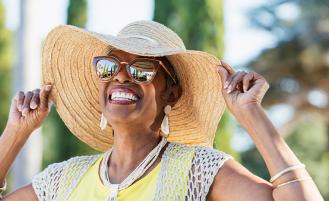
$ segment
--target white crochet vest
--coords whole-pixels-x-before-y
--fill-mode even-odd
[[[205,201],[211,185],[219,169],[230,156],[222,152],[207,147],[199,146],[188,146],[174,143],[170,143],[163,154],[161,161],[161,167],[153,200],[156,201]],[[84,174],[88,169],[101,155],[94,155],[92,156],[83,156],[75,157],[63,162],[50,165],[43,171],[33,178],[32,184],[39,201],[66,201],[69,197]],[[191,164],[186,168],[186,164]],[[187,160],[192,162],[186,163]]]

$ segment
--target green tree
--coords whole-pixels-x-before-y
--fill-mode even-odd
[[[1,100],[0,103],[0,130],[3,130],[7,121],[8,114],[9,110],[11,93],[11,76],[12,58],[11,54],[12,50],[12,42],[11,33],[5,26],[5,9],[1,0],[0,1],[0,87]]]
[[[45,123],[43,127],[43,132],[45,133],[44,146],[45,147],[44,154],[43,165],[44,167],[51,163],[65,160],[73,156],[91,154],[97,153],[96,151],[86,145],[73,135],[65,125],[56,111],[53,107],[48,118]],[[87,0],[70,0],[67,12],[68,12],[67,24],[74,25],[80,27],[85,27],[87,20]]]
[[[11,95],[12,83],[11,79],[12,61],[12,47],[13,49],[12,42],[12,34],[5,26],[5,8],[3,4],[2,0],[0,0],[0,92],[1,96],[0,105],[0,131],[3,131],[6,125],[7,120],[9,111],[11,98],[12,94]],[[10,179],[9,182],[10,187]]]
[[[272,48],[265,49],[261,54],[250,62],[248,66],[266,77],[271,86],[264,100],[264,105],[271,106],[278,104],[284,104],[288,105],[294,109],[294,115],[290,122],[288,122],[284,133],[288,143],[302,162],[306,164],[307,168],[317,184],[322,194],[329,200],[329,194],[328,190],[329,180],[328,176],[329,152],[329,106],[328,102],[329,96],[329,50],[329,2],[320,0],[301,1],[297,0],[273,0],[258,8],[250,12],[252,24],[264,31],[268,31],[277,37],[277,44]],[[242,161],[245,161],[247,165],[255,166],[259,170],[264,170],[264,164],[248,159],[257,158],[255,149],[242,154]],[[283,13],[297,11],[293,19],[280,14],[284,8],[289,8],[292,10]],[[259,175],[267,175],[263,172],[259,171]]]
[[[206,51],[219,57],[223,56],[224,44],[223,40],[224,32],[223,5],[222,0],[204,0],[206,1],[194,0],[190,1],[186,0],[169,0],[167,1],[155,0],[154,20],[163,24],[174,30],[183,40],[188,50],[189,49],[194,49]]]
[[[326,133],[328,132],[326,127],[324,123],[318,119],[310,118],[304,118],[298,122],[300,123],[294,125],[294,126],[288,134],[286,141],[289,146],[301,161],[301,162],[305,164],[307,169],[317,185],[321,193],[325,198],[325,200],[329,200],[329,192],[328,188],[329,176],[329,155],[326,151],[329,139]],[[245,152],[241,153],[241,161],[244,166],[250,170],[255,174],[267,180],[269,180],[270,177],[263,159],[255,147]]]
[[[76,26],[84,28],[87,22],[87,0],[70,0],[69,3],[69,5],[67,11],[68,15],[67,20],[67,24]]]
[[[290,135],[286,139],[291,148],[305,165],[310,174],[315,181],[319,189],[322,194],[326,199],[324,200],[329,200],[329,190],[328,186],[329,182],[329,156],[326,151],[328,144],[329,140],[325,124],[317,118],[303,118],[299,123],[292,131]]]
[[[329,2],[320,0],[304,1],[291,0],[289,1],[282,1],[276,0],[271,3],[253,11],[251,20],[257,26],[265,30],[270,31],[273,35],[277,36],[278,42],[275,47],[264,50],[258,57],[249,63],[249,66],[264,75],[270,83],[271,87],[268,94],[265,98],[265,104],[269,105],[286,103],[292,106],[296,109],[297,114],[308,112],[314,112],[320,114],[329,125],[329,104],[319,105],[313,104],[308,99],[310,92],[316,90],[328,97],[329,91],[329,59],[328,55],[329,43]],[[276,11],[288,4],[295,7],[299,10],[299,16],[295,19],[284,19]],[[268,16],[268,20],[262,21],[260,16]]]
[[[154,20],[163,24],[174,30],[183,40],[187,49],[193,49],[205,51],[217,56],[218,57],[222,57],[224,52],[224,28],[223,5],[223,0],[166,0],[168,1],[155,0]],[[228,114],[224,113],[216,134],[214,146],[219,149],[231,154],[236,158],[238,158],[237,154],[230,146],[232,134],[232,123]]]

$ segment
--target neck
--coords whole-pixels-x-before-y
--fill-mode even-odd
[[[157,131],[152,131],[151,129],[139,128],[139,130],[137,126],[127,128],[123,127],[119,128],[114,126],[114,139],[113,150],[111,155],[110,164],[110,169],[128,171],[132,170],[148,155],[151,150],[157,146],[161,139],[161,137]]]

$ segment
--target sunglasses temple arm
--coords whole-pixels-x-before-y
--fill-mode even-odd
[[[176,80],[167,68],[160,60],[160,63],[163,68],[169,75],[173,80],[175,84],[177,84]]]

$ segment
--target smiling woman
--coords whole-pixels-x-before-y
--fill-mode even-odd
[[[49,102],[51,97],[59,114],[73,134],[90,146],[105,153],[92,156],[79,156],[60,163],[52,164],[33,178],[32,183],[8,195],[4,200],[51,200],[90,201],[119,200],[123,201],[174,200],[198,200],[238,201],[273,200],[278,201],[323,200],[311,178],[300,162],[285,143],[266,116],[261,106],[262,99],[269,86],[262,76],[254,72],[234,72],[230,66],[205,52],[186,50],[182,41],[173,31],[158,23],[150,21],[138,21],[128,25],[116,36],[107,36],[70,26],[59,26],[49,33],[43,49],[43,77],[44,87],[27,93],[20,92],[14,97],[6,129],[0,139],[0,181],[4,181],[7,171],[21,148],[33,130],[39,127],[49,112]],[[251,136],[263,157],[272,176],[270,183],[254,175],[225,153],[211,148],[216,128],[225,107],[225,102],[229,109]]]

